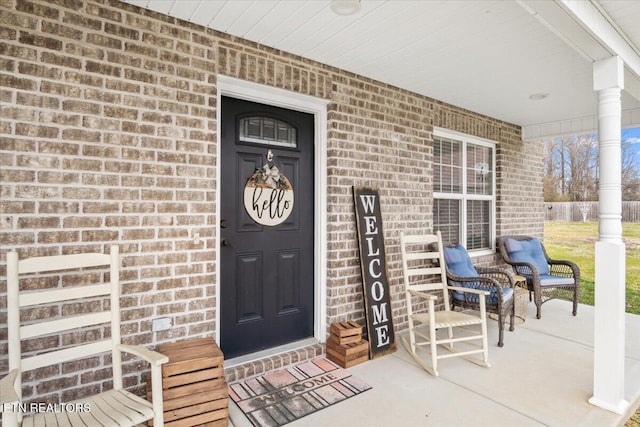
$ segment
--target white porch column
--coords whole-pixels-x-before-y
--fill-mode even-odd
[[[625,340],[625,246],[622,240],[621,145],[621,91],[623,87],[624,63],[618,56],[595,62],[593,68],[594,90],[598,91],[598,113],[600,165],[599,204],[599,238],[595,246],[595,317],[594,340],[594,386],[593,397],[588,401],[594,405],[622,415],[630,404],[624,398]]]

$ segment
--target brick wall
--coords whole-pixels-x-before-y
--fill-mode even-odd
[[[326,210],[328,215],[327,322],[364,318],[351,186],[371,186],[380,188],[394,319],[398,331],[407,326],[400,281],[399,233],[432,229],[431,133],[434,125],[497,141],[498,233],[542,234],[542,153],[539,147],[521,141],[519,127],[285,53],[115,1],[65,0],[51,1],[1,0],[0,9],[3,43],[0,47],[1,115],[0,178],[2,182],[0,208],[0,265],[2,276],[0,291],[0,375],[7,372],[5,259],[7,250],[17,249],[22,257],[105,249],[115,241],[121,246],[122,264],[124,340],[130,343],[155,344],[189,337],[208,336],[215,334],[216,274],[216,81],[217,73],[328,99],[327,194]],[[64,376],[77,378],[66,389],[101,388],[102,378],[86,374],[89,368],[79,365]],[[246,375],[315,355],[316,347],[290,357],[261,363],[235,375]],[[128,388],[142,394],[144,383],[140,365],[126,367]],[[175,326],[166,332],[151,333],[151,318],[169,315]],[[487,257],[483,262],[492,263],[496,257]],[[540,192],[531,183],[540,183]]]
[[[522,142],[519,137],[509,132],[505,132],[502,137],[511,138],[512,143],[504,146],[498,145],[497,160],[499,165],[497,173],[497,204],[499,208],[497,212],[497,235],[519,234],[542,237],[545,212],[543,194],[531,185],[542,185],[544,149],[542,142]]]
[[[21,257],[88,251],[106,251],[109,243],[118,242],[122,255],[122,319],[126,343],[150,343],[214,332],[214,245],[215,179],[215,74],[210,62],[215,56],[215,36],[203,29],[140,15],[137,10],[117,2],[50,1],[4,1],[0,10],[3,29],[2,62],[2,168],[0,174],[2,182],[2,254],[3,270],[7,250],[17,249]],[[80,380],[65,380],[77,395],[101,380],[80,369]],[[175,326],[168,332],[151,333],[151,318],[170,315]],[[130,364],[125,383],[142,393],[143,387],[139,368]],[[0,372],[6,373],[6,328],[0,330]],[[40,388],[38,401],[57,399]],[[194,244],[193,232],[200,233],[202,243]]]

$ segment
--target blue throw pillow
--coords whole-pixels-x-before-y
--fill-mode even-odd
[[[444,256],[447,267],[454,275],[461,277],[478,277],[479,275],[471,260],[465,248],[458,243],[455,247],[444,247]],[[498,290],[495,288],[483,286],[478,282],[454,283],[457,285],[461,285],[468,288],[485,290],[492,292],[486,298],[487,304],[497,305],[498,301]],[[476,294],[465,294],[454,290],[453,296],[456,300],[465,301],[465,297],[470,302],[478,303],[480,297]],[[509,288],[503,288],[503,301],[507,301],[513,297],[513,289]]]
[[[549,267],[546,259],[544,255],[540,241],[534,238],[535,239],[517,241],[513,239],[506,239],[506,247],[511,259],[516,262],[526,262],[534,265],[540,275],[549,273]]]
[[[477,277],[478,274],[465,248],[459,244],[453,247],[444,247],[444,256],[447,267],[454,275],[461,277]]]

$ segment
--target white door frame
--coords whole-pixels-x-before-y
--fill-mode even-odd
[[[313,114],[314,118],[314,245],[314,337],[322,344],[326,338],[326,317],[327,311],[326,302],[327,228],[326,207],[327,193],[326,189],[327,175],[327,110],[328,100],[314,97],[222,75],[217,75],[217,106],[216,111],[217,129],[216,170],[216,234],[217,240],[216,255],[214,261],[216,265],[216,341],[220,343],[220,262],[220,217],[221,147],[221,96],[227,96]]]

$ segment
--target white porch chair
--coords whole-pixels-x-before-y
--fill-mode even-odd
[[[453,357],[463,357],[479,365],[489,367],[488,352],[485,296],[490,292],[464,287],[448,286],[447,281],[443,248],[440,231],[433,235],[407,235],[401,233],[401,254],[409,328],[409,342],[402,336],[403,344],[420,366],[433,375],[438,376],[438,360]],[[479,312],[460,312],[451,310],[449,291],[475,294],[479,301]],[[416,352],[425,349],[431,350],[431,367],[426,364]],[[456,343],[475,342],[472,348],[455,348]],[[447,329],[446,337],[438,336],[438,330]],[[464,334],[454,336],[454,330],[464,329]],[[447,353],[439,353],[440,347],[447,349]],[[442,309],[438,310],[436,304],[439,300]],[[468,356],[480,354],[481,358]]]
[[[120,333],[119,247],[113,244],[110,249],[110,254],[94,253],[39,257],[20,260],[15,250],[7,254],[7,289],[9,374],[0,380],[0,405],[3,409],[2,425],[6,427],[27,426],[133,426],[152,419],[155,426],[163,426],[163,409],[161,364],[168,362],[168,357],[143,347],[120,344]],[[113,376],[113,389],[71,403],[63,407],[82,409],[77,411],[48,412],[26,415],[21,412],[22,373],[32,370],[105,353],[111,352]],[[151,364],[152,403],[123,389],[121,352],[127,352],[144,359]],[[19,291],[20,280],[30,277],[47,277],[62,275],[73,269],[75,273],[104,276],[108,266],[109,282],[89,285],[57,287],[49,289]],[[102,334],[95,331],[82,335],[88,341],[75,345],[62,345],[40,351],[36,354],[25,355],[21,353],[21,341],[56,334],[62,334],[101,326],[110,330],[110,338],[103,339]],[[102,299],[100,306],[107,308],[97,312],[93,311],[83,314],[66,315],[64,307],[74,303],[86,303],[87,298]],[[57,308],[58,316],[21,321],[21,310],[52,304]]]

